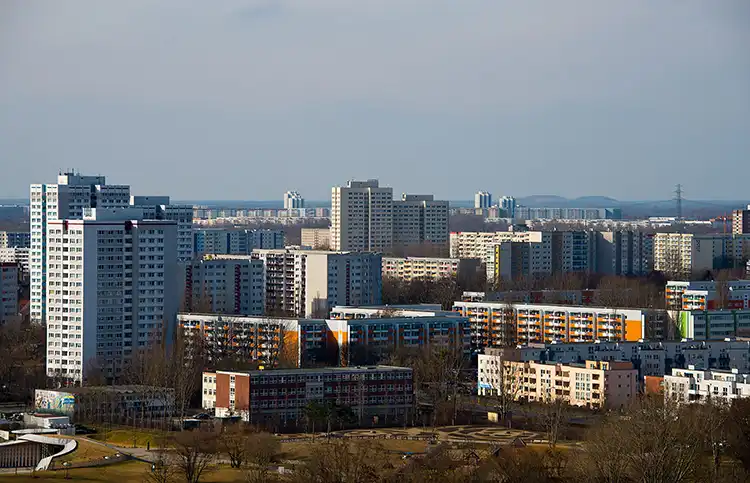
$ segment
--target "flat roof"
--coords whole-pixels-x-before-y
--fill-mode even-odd
[[[375,366],[363,366],[341,367],[310,368],[290,369],[273,369],[249,371],[229,371],[225,370],[209,371],[203,371],[208,372],[234,374],[245,374],[253,376],[260,375],[271,374],[280,375],[278,374],[292,375],[326,373],[348,373],[374,371],[383,372],[412,371],[412,368],[395,366],[381,365]]]
[[[156,386],[138,385],[120,385],[118,386],[98,386],[76,387],[68,387],[56,389],[48,389],[49,391],[60,392],[75,394],[81,394],[99,392],[118,393],[137,392],[170,389]]]

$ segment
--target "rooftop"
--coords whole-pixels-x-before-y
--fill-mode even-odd
[[[227,371],[221,370],[215,371],[216,373],[235,374],[247,374],[252,376],[269,374],[280,375],[320,374],[331,373],[354,373],[372,371],[385,372],[408,371],[412,371],[412,368],[404,367],[381,365],[376,366],[363,366],[341,367],[309,368],[287,369],[274,369],[250,371]]]

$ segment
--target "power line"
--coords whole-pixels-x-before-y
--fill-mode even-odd
[[[677,217],[678,221],[682,219],[682,200],[683,202],[682,193],[682,189],[681,184],[677,184],[674,193],[675,195],[674,200],[676,204]]]

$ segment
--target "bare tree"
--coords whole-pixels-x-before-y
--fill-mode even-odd
[[[154,461],[150,468],[146,470],[144,480],[149,483],[173,483],[176,479],[178,475],[178,469],[165,455],[163,451],[159,451],[156,461]]]
[[[343,440],[331,439],[313,446],[311,457],[295,471],[290,481],[298,483],[366,483],[382,481],[385,460],[383,450],[379,445],[368,442],[361,442],[356,445]]]
[[[176,460],[176,467],[186,483],[199,483],[202,476],[210,471],[213,467],[216,458],[217,448],[217,434],[207,431],[184,431],[176,434],[171,440]]]
[[[218,451],[222,454],[226,454],[229,459],[231,468],[240,468],[246,461],[250,443],[249,434],[242,425],[238,425],[227,426],[224,430],[222,434],[218,437],[217,444]]]
[[[255,432],[248,435],[246,453],[248,465],[246,472],[246,480],[250,483],[263,483],[268,481],[269,477],[269,467],[277,457],[280,452],[281,447],[277,438],[270,434],[265,432]]]

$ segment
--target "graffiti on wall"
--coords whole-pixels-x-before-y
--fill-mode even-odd
[[[57,413],[72,415],[75,407],[75,396],[69,393],[57,391],[45,390],[35,390],[35,409],[39,411],[47,411]]]

